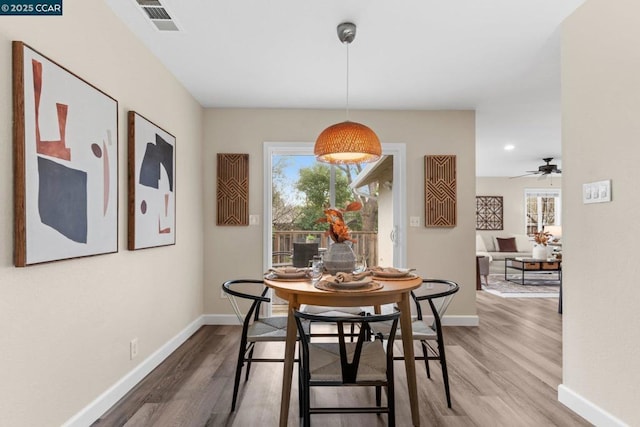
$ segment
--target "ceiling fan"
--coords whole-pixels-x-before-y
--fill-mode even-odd
[[[533,175],[540,175],[540,179],[544,177],[551,174],[561,174],[562,170],[558,169],[556,164],[549,163],[554,159],[552,158],[544,158],[542,159],[546,164],[539,166],[537,171],[527,171],[527,173],[523,175],[516,176],[510,178],[516,178]]]

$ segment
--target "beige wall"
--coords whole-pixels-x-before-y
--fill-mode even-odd
[[[58,426],[77,413],[153,352],[202,314],[202,109],[175,79],[137,40],[102,1],[65,0],[63,17],[3,17],[0,21],[0,57],[3,71],[0,75],[0,197],[5,203],[0,212],[0,337],[0,426]],[[21,40],[100,88],[119,101],[119,253],[21,268],[13,268],[13,215],[11,40]],[[135,109],[177,137],[177,245],[131,252],[126,249],[127,223],[127,146],[126,111]],[[129,361],[129,340],[139,337],[139,356]]]
[[[458,227],[448,229],[409,228],[408,233],[408,265],[431,277],[449,278],[458,281],[463,287],[447,314],[475,315],[475,252],[474,242],[475,216],[475,136],[474,111],[419,112],[415,111],[356,111],[351,113],[352,119],[370,125],[385,143],[405,143],[407,150],[407,225],[409,216],[420,216],[424,225],[424,154],[457,154],[458,188]],[[344,111],[312,110],[252,110],[208,109],[205,114],[204,180],[207,184],[205,195],[205,313],[231,313],[228,302],[220,297],[220,285],[224,280],[243,277],[261,277],[263,266],[263,226],[235,227],[219,227],[215,225],[215,210],[216,154],[220,152],[235,153],[250,153],[249,211],[263,218],[263,142],[312,142],[325,127],[343,119]]]
[[[478,177],[476,180],[476,194],[479,196],[503,196],[503,221],[504,229],[499,231],[477,231],[478,234],[495,236],[504,235],[526,234],[524,214],[525,216],[524,193],[525,189],[557,188],[561,188],[562,179],[559,177],[548,177],[543,179],[524,177],[515,179],[511,179],[506,177]]]
[[[640,209],[639,185],[640,131],[640,51],[638,47],[640,4],[637,0],[588,0],[563,26],[562,83],[563,125],[563,219],[564,263],[563,386],[568,398],[575,394],[630,425],[640,425],[638,398],[640,379],[640,287],[638,283],[640,268],[636,257],[640,227],[637,213]],[[581,184],[605,179],[612,179],[612,203],[584,205],[581,200]]]

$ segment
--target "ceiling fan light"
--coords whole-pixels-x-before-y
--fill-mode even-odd
[[[346,121],[327,127],[317,138],[314,149],[314,153],[318,161],[327,163],[346,164],[354,164],[358,163],[371,162],[379,159],[382,151],[380,142],[375,132],[365,125],[356,122]]]

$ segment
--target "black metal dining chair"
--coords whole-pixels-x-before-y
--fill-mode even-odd
[[[422,356],[416,355],[414,360],[424,360],[428,379],[430,377],[429,360],[436,360],[440,362],[448,407],[452,408],[444,341],[441,320],[454,296],[459,290],[459,285],[452,281],[440,279],[423,279],[423,284],[421,288],[411,292],[412,299],[414,302],[415,314],[412,318],[412,339],[421,342]],[[390,327],[389,322],[374,324],[373,332],[381,339],[388,339]],[[428,322],[423,313],[423,309],[421,305],[422,301],[427,301],[434,320]],[[396,336],[401,337],[402,331],[399,327]],[[404,356],[397,356],[394,360],[404,360]]]
[[[232,405],[231,411],[235,411],[242,369],[246,362],[245,382],[248,380],[252,362],[283,362],[284,358],[254,358],[255,345],[260,342],[284,342],[286,338],[287,317],[282,316],[274,317],[261,317],[260,311],[262,303],[269,303],[270,299],[267,295],[269,288],[265,286],[263,280],[240,279],[223,282],[222,289],[226,293],[234,311],[243,326],[236,367]],[[243,299],[251,302],[248,310],[244,315],[237,299]],[[255,294],[239,291],[239,287],[257,289]]]
[[[294,313],[300,339],[300,363],[299,367],[301,414],[304,426],[310,426],[311,415],[320,414],[388,413],[388,426],[395,426],[394,376],[393,371],[393,344],[400,312],[382,315],[359,316],[336,316],[316,315],[295,311]],[[376,387],[376,406],[352,407],[337,406],[337,407],[319,406],[311,407],[310,391],[312,387],[323,387],[351,386]],[[308,331],[304,326],[306,321],[334,324],[337,330],[337,339],[318,341],[317,338],[312,341]],[[380,340],[369,341],[370,324],[389,321],[390,328],[386,348]],[[346,342],[345,327],[357,324],[360,331],[355,342]],[[386,388],[387,393],[386,406],[382,406],[382,387]]]
[[[292,251],[277,251],[272,253],[272,266],[275,267],[289,266],[292,265]]]
[[[293,243],[292,263],[294,267],[308,267],[310,262],[314,256],[319,254],[319,243]]]
[[[302,305],[299,310],[304,313],[318,316],[339,317],[344,317],[363,316],[368,314],[368,311],[362,307],[340,307],[326,306]],[[313,322],[309,322],[310,333],[312,337],[335,337],[337,333],[330,331],[322,331],[318,332],[316,327],[315,332],[311,332]],[[356,336],[356,326],[353,322],[350,326],[350,331],[348,335],[352,342]]]

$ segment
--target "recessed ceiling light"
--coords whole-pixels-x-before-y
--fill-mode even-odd
[[[508,144],[504,146],[504,150],[509,151],[510,151],[514,150],[515,146],[511,144]]]

